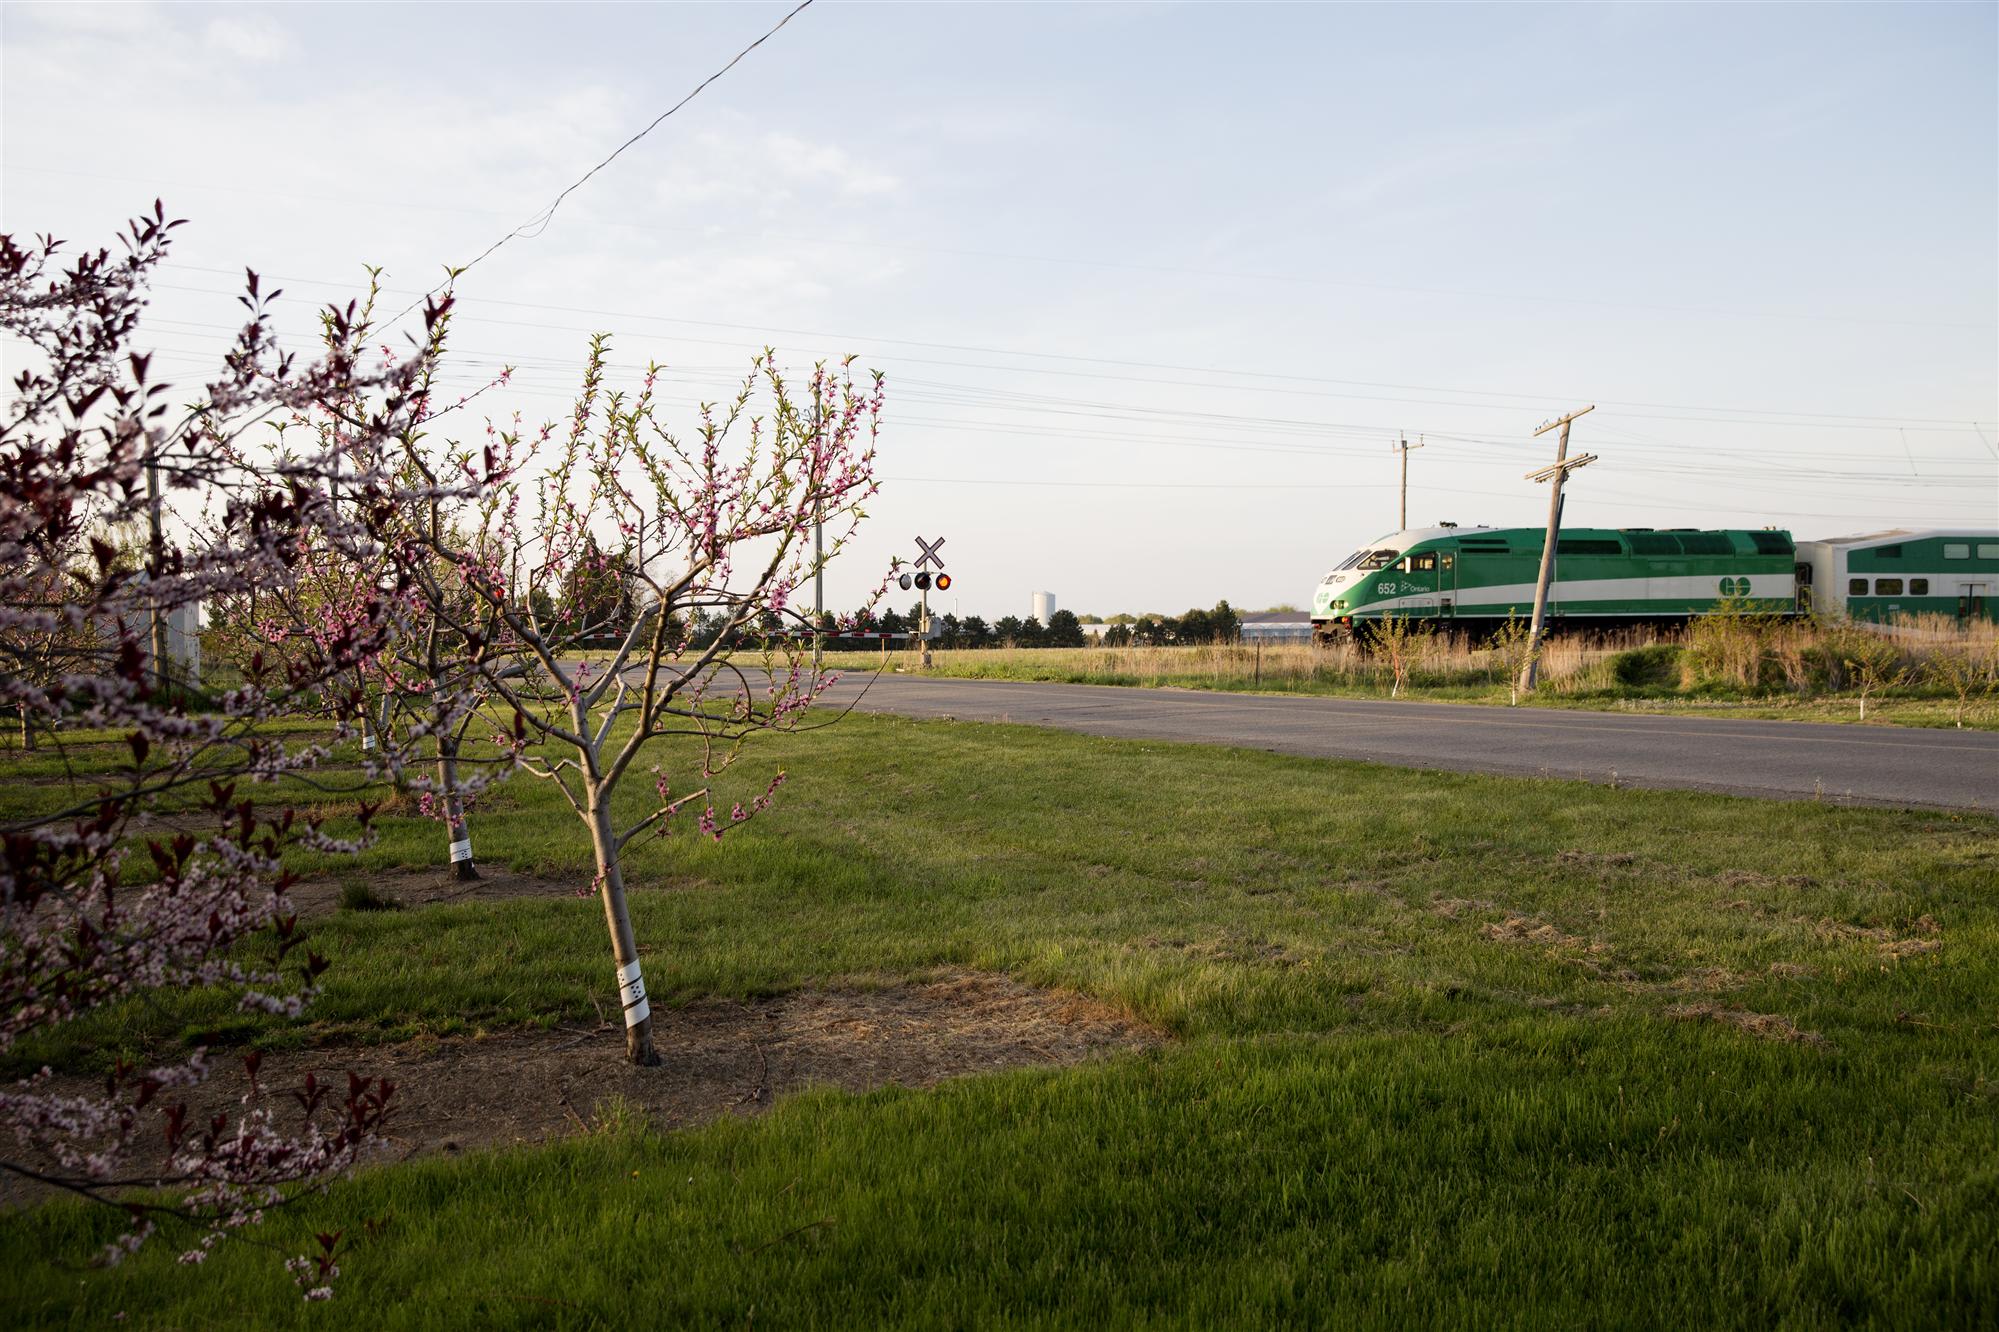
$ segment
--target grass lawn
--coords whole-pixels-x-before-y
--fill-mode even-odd
[[[1007,727],[858,717],[756,750],[740,785],[757,790],[780,759],[795,771],[775,810],[718,846],[676,837],[631,857],[635,921],[655,1004],[974,967],[1090,994],[1170,1030],[1169,1046],[1081,1067],[970,1077],[930,1092],[811,1093],[758,1116],[665,1136],[637,1123],[554,1146],[371,1170],[266,1225],[286,1253],[312,1227],[344,1228],[355,1242],[333,1303],[304,1306],[268,1248],[231,1244],[199,1270],[173,1269],[171,1242],[112,1272],[79,1266],[119,1220],[62,1203],[0,1218],[0,1315],[9,1325],[270,1326],[1217,1324],[1556,1326],[1972,1325],[1999,1317],[1999,826],[1986,819],[1451,775]],[[361,1042],[592,1019],[614,989],[601,909],[581,898],[337,914],[312,926],[334,967],[308,1026],[285,1028],[233,1017],[200,995],[158,996],[21,1053],[76,1068],[212,1030],[238,1042]],[[583,829],[541,784],[517,780],[473,815],[481,860],[588,883]],[[354,876],[443,858],[437,825],[393,816],[357,863],[301,867]],[[0,812],[48,795],[46,786],[0,784]]]

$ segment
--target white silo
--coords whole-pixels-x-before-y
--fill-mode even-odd
[[[1048,625],[1056,609],[1055,593],[1049,592],[1034,592],[1032,596],[1032,615],[1044,627]]]

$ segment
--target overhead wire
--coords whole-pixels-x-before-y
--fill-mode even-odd
[[[801,1],[781,18],[775,25],[751,42],[727,62],[563,190],[539,213],[494,242],[472,260],[454,270],[453,277],[424,293],[382,326],[388,328],[514,239],[534,239],[544,233],[558,208],[568,197],[631,147],[646,137],[664,121],[679,111],[812,4],[814,0]]]
[[[1577,394],[1538,394],[1361,380],[1102,357],[925,340],[879,337],[767,325],[756,325],[486,297],[461,297],[460,321],[571,332],[621,331],[465,314],[466,308],[489,305],[677,325],[821,339],[846,345],[906,346],[926,349],[1211,376],[1507,400],[1526,405],[1568,400]],[[1960,418],[1900,416],[1597,399],[1598,406],[1637,409],[1632,415],[1655,411],[1705,413],[1709,415],[1650,418],[1725,422],[1738,417],[1806,418],[1754,423],[1807,428],[1833,428],[1829,423],[1849,423],[1851,428],[1870,429],[1890,424],[1963,431],[1968,424]],[[905,357],[912,363],[1097,378],[1154,384],[1175,384],[1183,381]],[[1299,389],[1266,388],[1253,391],[1439,406],[1488,406],[1493,404],[1385,397]],[[354,284],[272,274],[282,282],[351,290]],[[621,330],[635,335],[712,345],[739,345],[734,342],[656,334],[642,330]],[[237,293],[161,284],[163,288],[232,297]],[[224,270],[201,268],[197,271],[220,273]]]
[[[1017,437],[1113,444],[1139,443],[1235,452],[1260,452],[1298,456],[1354,455],[1355,450],[1331,448],[1322,442],[1329,433],[1370,440],[1389,439],[1393,428],[1382,424],[1365,424],[1201,411],[1184,408],[1083,399],[992,386],[919,379],[900,381],[907,397],[975,410],[1147,424],[1163,422],[1237,434],[1234,440],[1199,439],[1066,425],[1059,429],[1014,421],[973,421],[902,416],[903,423],[952,431],[1004,434]],[[1697,477],[1726,473],[1737,486],[1765,481],[1785,486],[1786,493],[1798,498],[1844,498],[1839,494],[1800,489],[1799,480],[1811,479],[1844,484],[1955,486],[1988,478],[1957,473],[1912,476],[1790,464],[1773,467],[1744,466],[1737,461],[1716,465],[1669,460],[1648,463],[1630,462],[1625,466],[1634,472]],[[1728,421],[1697,417],[1665,418],[1705,424],[1733,424],[1765,428],[1773,424],[1822,429],[1882,429],[1888,422],[1926,418],[1846,417],[1828,414],[1819,421]],[[1052,372],[1208,391],[1251,391],[1367,399],[1370,395],[1328,394],[1252,385],[1166,380],[1091,372]],[[1531,440],[1433,431],[1429,435],[1441,447],[1463,444],[1484,453],[1494,449],[1531,450],[1537,447]],[[571,372],[576,363],[564,357],[506,357],[496,353],[460,352],[458,360],[476,365],[483,356],[493,365],[540,366],[552,372]],[[1012,373],[1052,373],[1044,368],[940,361],[899,355],[893,359]],[[1000,353],[1017,354],[1087,363],[1147,366],[1155,363],[1113,361],[1106,358],[1069,357],[1054,353]],[[1454,410],[1513,410],[1467,400],[1425,403]],[[1674,442],[1626,430],[1625,438],[1667,449],[1681,449]],[[1274,376],[1264,372],[1242,372],[1250,378],[1281,378],[1311,382],[1360,383],[1364,381],[1328,381],[1299,376]],[[575,381],[566,373],[558,380],[548,382],[550,396],[564,395]],[[1496,460],[1452,449],[1462,464],[1491,465]],[[1244,433],[1245,429],[1293,436],[1294,443],[1280,443]],[[525,322],[459,315],[467,321],[519,327]],[[735,346],[732,341],[668,335],[669,340]],[[515,387],[532,391],[528,376],[516,373]],[[918,344],[908,340],[890,340],[902,345],[952,347],[962,344]],[[1950,455],[1924,455],[1932,462],[1956,462]],[[1430,389],[1468,397],[1483,391]],[[636,375],[645,369],[633,362],[621,367]],[[217,296],[228,295],[206,288],[182,289]],[[659,320],[665,322],[712,325],[713,321]],[[1941,427],[1945,433],[1963,432],[1965,425]],[[1860,456],[1835,453],[1820,446],[1814,452],[1846,457]],[[1714,409],[1667,404],[1685,410],[1709,411]],[[1841,426],[1840,421],[1879,423]],[[545,329],[551,326],[534,322],[524,326]],[[1210,374],[1233,374],[1238,372],[1209,370]],[[1615,437],[1621,432],[1609,427],[1605,432]],[[1984,447],[1983,433],[1972,428]],[[1489,394],[1498,398],[1526,395]]]
[[[1242,446],[1323,454],[1328,451],[1321,442],[1329,435],[1374,441],[1392,438],[1395,428],[1381,423],[1348,423],[1215,412],[1029,394],[984,386],[915,379],[900,382],[902,399],[990,412],[1009,412],[1082,420],[1177,425],[1238,434]],[[1735,479],[1764,475],[1790,483],[1804,477],[1840,481],[1924,482],[1948,485],[1984,477],[1962,473],[1903,474],[1783,462],[1771,467],[1740,462],[1706,463],[1688,461],[1684,445],[1606,426],[1603,431],[1674,451],[1675,456],[1640,464],[1640,470],[1695,476],[1725,474]],[[1023,435],[1090,436],[1214,446],[1210,443],[1150,432],[1144,434],[1070,426],[1060,431],[1004,419],[977,422],[903,416],[906,423],[1007,432]],[[516,367],[513,383],[518,390],[537,382],[518,368],[538,364],[561,377],[537,381],[559,393],[575,383],[569,372],[575,363],[566,359],[513,357],[469,350],[460,354],[461,364]],[[1460,443],[1485,452],[1496,449],[1532,452],[1539,448],[1532,440],[1431,430],[1432,442],[1447,450]],[[720,391],[735,383],[738,376],[716,369],[715,387]],[[1909,454],[1930,462],[1958,462],[1948,454]],[[1837,457],[1880,457],[1880,453],[1845,454],[1819,448],[1818,455]],[[668,378],[700,379],[685,369],[665,372]],[[1266,435],[1287,435],[1299,444],[1275,444]],[[635,376],[646,368],[627,362],[621,367]]]

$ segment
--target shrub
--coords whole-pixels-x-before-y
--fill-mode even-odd
[[[1681,645],[1659,643],[1618,652],[1611,660],[1611,672],[1617,684],[1625,688],[1655,691],[1671,691],[1681,678],[1683,650]]]

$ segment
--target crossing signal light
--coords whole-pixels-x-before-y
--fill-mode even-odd
[[[916,589],[928,591],[932,584],[932,576],[927,572],[919,572],[913,577]]]
[[[909,590],[913,585],[912,575],[905,573],[899,576],[898,581],[900,588],[904,590]]]
[[[941,592],[950,589],[953,581],[950,575],[944,573],[940,573],[935,576],[934,587]]]

